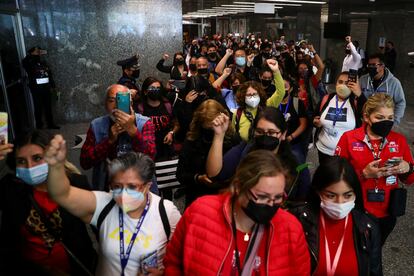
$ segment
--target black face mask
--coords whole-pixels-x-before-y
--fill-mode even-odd
[[[394,122],[390,120],[383,120],[378,122],[372,123],[371,128],[372,132],[374,132],[374,134],[378,135],[384,138],[389,134],[393,126],[393,124]]]
[[[307,78],[308,74],[308,70],[303,70],[305,71],[299,71],[299,74],[300,78],[305,79]]]
[[[140,70],[134,70],[131,75],[132,77],[136,79],[139,78],[140,74]]]
[[[184,60],[182,59],[177,59],[176,61],[176,65],[183,65],[184,64]]]
[[[152,89],[147,91],[147,97],[152,100],[159,100],[161,97],[161,90],[159,89]]]
[[[189,64],[189,67],[190,71],[197,71],[197,69],[196,64]]]
[[[200,132],[201,138],[204,140],[202,141],[208,142],[212,142],[214,137],[214,130],[210,129],[206,129],[202,128]]]
[[[242,207],[242,209],[248,217],[254,221],[259,224],[269,224],[269,223],[276,213],[278,211],[279,205],[275,205],[271,206],[266,204],[259,204],[253,201],[254,200],[249,200],[247,207]]]
[[[210,52],[209,54],[208,52],[208,57],[212,59],[215,59],[217,57],[217,53],[215,52]]]
[[[262,78],[261,82],[264,87],[267,87],[271,85],[272,80],[263,80]]]
[[[375,67],[368,67],[368,72],[371,79],[372,79],[376,76],[378,72],[377,73],[377,68]]]
[[[199,68],[198,70],[197,68],[197,73],[202,76],[204,76],[208,74],[208,68]]]
[[[280,142],[278,138],[266,135],[259,135],[261,136],[256,136],[254,139],[255,148],[258,149],[271,150],[275,150],[277,146],[278,146]]]
[[[273,56],[272,55],[271,52],[263,52],[262,55],[264,58],[269,59]]]

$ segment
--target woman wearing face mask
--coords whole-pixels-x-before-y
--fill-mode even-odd
[[[202,197],[193,203],[185,212],[167,249],[167,254],[165,259],[166,275],[310,275],[310,259],[301,225],[294,217],[279,207],[283,203],[285,195],[286,173],[279,159],[269,151],[259,150],[250,153],[243,159],[238,167],[229,192],[219,195]]]
[[[156,67],[158,70],[164,73],[169,73],[170,75],[170,79],[177,80],[185,80],[187,76],[188,70],[187,65],[186,65],[183,53],[179,52],[178,52],[174,54],[173,63],[173,64],[169,66],[164,66],[164,62],[169,59],[169,55],[168,54],[164,54],[162,58],[157,64]]]
[[[63,167],[66,157],[66,141],[58,134],[51,142],[45,155],[49,166],[48,191],[52,198],[69,212],[78,217],[85,223],[93,225],[97,230],[99,238],[100,253],[96,275],[149,275],[163,275],[163,260],[166,245],[180,217],[179,212],[172,202],[165,200],[150,192],[151,180],[155,172],[155,165],[151,158],[142,153],[130,152],[112,161],[108,166],[108,180],[110,184],[111,192],[87,191],[70,186]]]
[[[364,123],[361,127],[351,131],[346,132],[341,138],[338,143],[335,154],[344,157],[350,161],[359,177],[361,183],[364,205],[366,211],[376,217],[380,226],[381,236],[381,244],[383,245],[395,226],[396,222],[396,217],[392,211],[395,208],[405,208],[405,200],[392,200],[393,191],[398,188],[400,181],[406,184],[411,184],[414,182],[413,163],[414,163],[409,146],[404,136],[392,131],[394,115],[394,104],[393,100],[389,95],[382,93],[377,93],[367,99],[363,109],[363,115]]]
[[[222,147],[223,149],[224,134],[229,126],[229,119],[225,114],[220,114],[213,122],[214,137],[208,156],[206,164],[206,170],[207,176],[215,181],[223,182],[232,178],[241,159],[250,152],[261,149],[269,150],[279,157],[283,162],[284,166],[289,173],[289,178],[287,181],[287,189],[289,197],[294,186],[295,185],[301,186],[297,169],[298,164],[291,150],[289,143],[285,140],[287,128],[286,122],[281,111],[273,107],[267,107],[259,113],[253,129],[254,137],[250,144],[243,141],[229,150],[227,153],[223,154]]]
[[[239,73],[232,73],[232,68],[225,68],[223,74],[211,85],[216,89],[221,91],[221,94],[225,101],[228,108],[233,114],[239,107],[237,103],[237,97],[236,97],[238,89],[246,80],[243,74]],[[226,79],[229,86],[229,88],[222,88],[222,84]]]
[[[314,126],[319,128],[315,135],[317,141],[315,144],[318,151],[319,163],[329,162],[330,157],[334,155],[336,146],[340,138],[346,131],[351,130],[361,125],[362,107],[366,100],[365,96],[362,93],[358,82],[356,83],[348,82],[348,72],[343,72],[337,77],[336,86],[336,93],[332,93],[324,96],[322,99],[313,121]]]
[[[272,71],[276,89],[270,98],[267,98],[266,94],[263,89],[263,87],[260,83],[253,81],[246,82],[239,87],[238,92],[236,96],[239,107],[232,117],[232,124],[236,131],[244,141],[248,141],[252,139],[252,127],[254,123],[257,112],[267,106],[279,107],[279,105],[285,94],[284,84],[277,61],[270,59],[266,61]]]
[[[329,275],[382,275],[381,254],[380,235],[378,226],[372,217],[364,213],[361,187],[357,175],[346,159],[335,157],[328,163],[321,164],[315,172],[312,184],[312,193],[307,204],[290,210],[300,221],[306,234],[309,250],[311,254],[312,274],[316,276]]]
[[[179,127],[178,121],[174,117],[171,104],[167,99],[163,97],[163,87],[160,81],[152,77],[148,77],[142,84],[142,95],[141,100],[138,104],[137,108],[139,113],[145,116],[150,117],[155,128],[155,133],[156,155],[155,160],[167,159],[174,154],[171,146],[174,139],[174,133],[178,133]]]
[[[176,174],[178,180],[186,189],[186,206],[188,206],[197,198],[203,195],[210,194],[217,194],[220,188],[206,175],[205,168],[205,164],[210,147],[213,140],[214,133],[212,123],[215,118],[220,114],[224,114],[229,115],[228,111],[219,103],[214,100],[206,100],[198,107],[194,113],[186,139],[179,157],[179,161]],[[232,128],[228,128],[225,133],[223,139],[223,147],[225,152],[240,141],[235,138],[234,132]]]
[[[14,145],[14,151],[8,157],[7,161],[10,168],[15,169],[16,173],[6,175],[0,182],[0,210],[2,214],[2,220],[0,234],[0,275],[87,275],[92,271],[96,255],[84,223],[61,207],[49,197],[46,183],[48,176],[48,165],[44,159],[45,151],[51,137],[42,131],[33,131],[19,135]],[[64,162],[62,166],[62,174],[69,177],[67,181],[83,189],[89,189],[87,178],[81,175],[77,169],[68,162]],[[1,146],[0,155],[4,157],[6,153],[12,151],[13,145],[9,144]]]

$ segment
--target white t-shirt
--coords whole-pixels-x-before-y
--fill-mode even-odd
[[[322,127],[321,131],[318,137],[318,141],[316,142],[316,146],[318,150],[325,154],[332,156],[334,155],[335,149],[340,138],[344,132],[354,129],[356,125],[355,116],[352,108],[349,99],[347,100],[337,118],[336,123],[334,128],[333,123],[335,119],[336,103],[336,95],[329,101],[328,105],[321,115],[320,122],[321,120]],[[338,102],[338,110],[343,103],[340,99]]]
[[[164,268],[162,261],[164,257],[167,243],[167,239],[159,212],[159,205],[160,197],[154,194],[150,193],[150,206],[142,224],[131,251],[129,259],[125,269],[125,276],[136,276],[140,270],[140,262],[143,258],[156,251],[157,253],[158,269]],[[119,227],[119,208],[116,203],[101,224],[99,232],[99,241],[100,249],[98,266],[95,274],[105,276],[121,275],[120,252]],[[96,198],[96,210],[90,223],[96,227],[99,215],[103,209],[112,199],[112,194],[106,192],[94,191]],[[171,201],[164,200],[164,204],[166,212],[170,225],[172,235],[181,216],[178,210]],[[139,219],[133,219],[124,213],[124,251],[126,252],[131,238]]]

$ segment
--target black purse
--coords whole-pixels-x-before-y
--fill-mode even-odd
[[[405,215],[406,210],[407,196],[407,190],[403,187],[399,187],[399,188],[391,190],[390,195],[390,199],[389,204],[388,211],[391,217],[392,216],[397,217]]]

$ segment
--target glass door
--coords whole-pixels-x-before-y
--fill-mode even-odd
[[[0,13],[0,99],[0,112],[8,112],[9,124],[9,140],[13,141],[16,135],[22,131],[33,128],[34,124],[33,111],[31,99],[26,83],[25,76],[21,63],[25,53],[23,36],[22,38],[20,15],[17,13]]]

